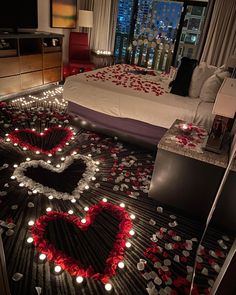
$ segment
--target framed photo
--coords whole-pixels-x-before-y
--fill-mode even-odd
[[[76,28],[77,12],[77,0],[51,0],[51,27],[56,28],[66,28],[70,29],[72,28]]]

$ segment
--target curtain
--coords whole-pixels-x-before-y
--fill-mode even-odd
[[[213,11],[207,36],[206,40],[205,45],[202,52],[201,61],[205,61],[209,64],[217,66],[220,66],[227,63],[229,56],[236,53],[236,0],[215,0]]]
[[[115,32],[118,9],[118,0],[94,0],[94,23],[93,32],[91,38],[91,46],[94,51],[100,50],[114,52]]]
[[[89,32],[90,48],[94,51],[100,50],[105,51],[110,51],[112,54],[114,50],[115,37],[118,8],[118,0],[78,0],[78,9],[91,10],[93,11],[93,22],[94,20],[93,28]]]

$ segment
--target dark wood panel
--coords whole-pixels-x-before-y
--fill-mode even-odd
[[[30,55],[20,56],[21,72],[22,73],[23,73],[40,70],[42,69],[42,54],[36,54],[34,55]]]
[[[21,87],[20,80],[20,75],[15,75],[17,76],[12,76],[8,77],[0,78],[0,95],[4,95],[20,91]]]
[[[49,68],[60,67],[62,63],[62,53],[60,52],[54,52],[52,53],[45,53],[43,56],[43,66],[44,70],[45,68]]]
[[[21,76],[21,88],[24,89],[25,89],[42,85],[43,83],[43,76],[42,71],[37,71],[35,72],[23,74]]]
[[[184,156],[171,152],[159,149],[156,156],[154,171],[152,177],[149,193],[149,197],[153,198],[163,204],[170,206],[183,212],[186,214],[201,220],[205,222],[208,215],[217,191],[224,173],[224,168],[223,168]],[[236,227],[236,218],[235,214],[236,200],[234,196],[235,195],[236,181],[236,173],[232,171],[229,176],[224,187],[215,212],[213,216],[213,223],[217,225],[220,229],[231,231],[235,233]]]
[[[20,68],[19,57],[8,57],[6,58],[0,58],[0,77],[4,77],[14,75],[16,75],[20,73]]]
[[[44,76],[44,84],[48,84],[47,83],[60,81],[62,80],[61,75],[61,67],[57,67],[59,68],[48,69],[44,70],[43,74]]]

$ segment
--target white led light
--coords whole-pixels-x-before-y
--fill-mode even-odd
[[[136,217],[134,214],[131,214],[130,217],[133,221]]]
[[[130,230],[129,234],[132,236],[136,233],[135,232],[134,230]]]
[[[24,187],[24,183],[20,183],[19,185],[20,187]]]
[[[5,140],[8,142],[11,140],[8,138]]]
[[[12,176],[10,177],[13,181],[16,177],[12,175]]]
[[[85,185],[85,189],[88,190],[89,189],[89,185]]]
[[[129,248],[131,247],[131,243],[130,242],[126,242],[126,247]]]
[[[15,127],[15,131],[18,131],[20,129],[16,128]]]
[[[71,199],[72,204],[73,203],[76,203],[76,199]]]
[[[46,161],[48,162],[46,163],[51,164],[51,161],[49,160]]]
[[[60,168],[60,164],[57,164],[56,167],[59,168]]]
[[[45,134],[42,132],[39,134],[42,136]]]
[[[16,164],[14,164],[13,167],[16,168],[19,166]]]
[[[92,157],[92,155],[90,154],[87,155],[90,157]]]
[[[124,203],[120,203],[120,207],[125,208],[125,204]]]
[[[58,148],[58,151],[61,152],[63,150],[60,148]]]
[[[18,146],[18,144],[16,143],[14,143],[14,146]]]
[[[77,278],[76,276],[76,282],[80,284],[82,283],[84,279],[83,278],[82,276],[78,276]]]
[[[85,224],[87,222],[85,218],[84,217],[81,221],[82,224]]]
[[[98,161],[96,161],[96,164],[99,165],[101,163]]]
[[[39,257],[40,260],[42,261],[46,259],[46,255],[44,254],[40,254]]]
[[[5,134],[6,138],[9,134],[7,134],[9,133]]]
[[[40,154],[40,151],[37,151],[34,153],[39,154]]]
[[[23,147],[24,152],[26,149],[27,151],[27,147]]]
[[[66,159],[63,157],[62,156],[61,161],[64,161]]]
[[[84,206],[84,211],[88,211],[89,209],[90,208],[86,206],[85,208]]]
[[[46,209],[47,213],[48,212],[52,211],[52,209],[53,208],[49,207],[47,208]]]
[[[54,269],[55,272],[58,273],[62,270],[60,266],[55,266]]]
[[[105,198],[102,199],[103,202],[107,202],[107,199]]]
[[[110,283],[106,283],[108,284],[105,284],[105,290],[107,291],[111,291],[112,289],[112,285]]]
[[[27,243],[29,243],[29,244],[33,242],[33,238],[32,237],[28,237],[30,238],[27,238]]]
[[[122,269],[123,269],[125,265],[123,261],[122,261],[118,263],[118,267]]]
[[[35,128],[32,128],[32,131],[35,131]]]
[[[48,198],[49,200],[53,200],[51,199],[55,198],[51,195],[49,195]]]
[[[52,157],[52,154],[50,153],[49,152],[48,157]]]
[[[75,151],[73,151],[72,155],[76,155],[78,153]]]
[[[96,177],[92,177],[92,180],[95,181],[96,179]]]
[[[37,189],[33,190],[33,194],[37,194],[39,192],[36,190]]]
[[[71,215],[74,213],[73,210],[69,210],[68,213]]]
[[[96,168],[95,171],[98,172],[99,170],[99,168]]]
[[[67,147],[69,144],[69,142],[66,142]]]
[[[28,223],[29,226],[33,226],[34,225],[34,221],[32,220],[31,219]]]
[[[26,157],[26,161],[30,161],[32,159],[28,157],[27,159]]]

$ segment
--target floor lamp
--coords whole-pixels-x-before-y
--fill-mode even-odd
[[[197,261],[197,256],[201,248],[202,243],[211,220],[215,210],[220,197],[230,171],[236,156],[236,134],[235,134],[231,144],[229,155],[229,160],[225,171],[213,203],[207,218],[206,224],[196,252],[195,259],[194,267],[192,275],[190,291],[190,295],[194,294],[193,293],[193,289],[194,281],[196,273]],[[213,295],[215,294],[226,271],[230,264],[230,263],[234,256],[236,249],[236,242],[234,242],[231,248],[229,255],[226,260],[222,268],[222,271],[217,279],[215,283],[210,294]],[[231,105],[230,104],[231,110],[230,110],[235,116],[236,108],[236,92],[230,92],[232,95],[232,100],[233,98],[235,102]],[[232,79],[228,78],[233,84],[233,88],[236,84],[236,79]],[[222,105],[224,109],[226,105],[226,100]]]
[[[90,35],[90,31],[89,29],[93,27],[93,11],[83,10],[79,10],[78,13],[78,26],[80,31],[80,28],[85,28],[87,29],[82,29],[82,32],[87,33],[89,35]]]

